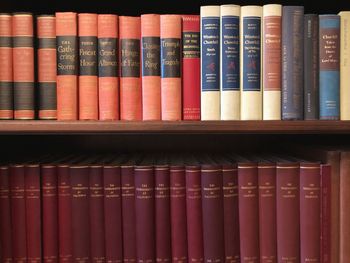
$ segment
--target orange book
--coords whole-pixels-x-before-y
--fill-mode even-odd
[[[142,50],[141,54],[142,58],[142,106],[143,120],[161,120],[161,97],[160,93],[161,89],[160,66],[160,15],[154,14],[141,15],[141,36],[142,44],[141,48]]]
[[[119,19],[120,47],[120,108],[121,120],[142,120],[142,103],[140,71],[140,34],[141,28],[140,17],[136,17],[120,16]]]
[[[118,57],[118,15],[104,14],[102,15],[98,15],[98,60],[99,82],[99,86],[98,90],[99,94],[99,120],[119,120],[119,90]]]
[[[77,34],[77,17],[76,13],[70,12],[58,12],[56,15],[56,22],[57,68],[57,120],[78,120],[78,95],[77,80],[78,68],[77,61],[78,63]]]
[[[181,49],[181,35],[182,31],[181,24],[182,20],[180,15],[161,15],[161,81],[161,110],[162,120],[168,120],[172,121],[181,120],[182,116],[182,104],[181,100],[182,96],[181,69],[181,65],[180,63],[181,59],[180,55]]]
[[[79,43],[79,59],[80,63],[79,68],[79,120],[98,120],[98,87],[97,64],[97,33],[98,29],[97,22],[97,14],[82,13],[78,15]]]

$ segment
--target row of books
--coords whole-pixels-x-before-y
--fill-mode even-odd
[[[347,177],[350,167],[350,153],[345,151],[337,163],[327,164],[288,157],[242,157],[230,154],[201,155],[177,154],[115,155],[90,157],[74,156],[44,159],[33,162],[7,162],[0,167],[0,228],[1,262],[99,262],[299,262],[348,262],[343,258],[349,256],[349,212],[349,203],[340,201],[342,211],[340,229],[333,228],[333,191],[335,167],[341,166],[342,187],[348,191],[339,195],[349,196],[350,181]],[[333,248],[340,245],[340,261],[333,260]],[[335,242],[333,237],[340,234],[343,238]],[[339,260],[339,246],[336,255]]]
[[[134,17],[85,13],[59,12],[54,15],[37,16],[35,33],[32,13],[0,14],[0,119],[34,119],[83,120],[256,120],[298,120],[305,119],[350,120],[350,73],[349,29],[350,12],[341,12],[337,15],[304,14],[303,6],[285,6],[271,4],[263,6],[239,6],[235,5],[201,6],[200,15],[164,15],[150,14]],[[35,57],[34,45],[38,49]]]

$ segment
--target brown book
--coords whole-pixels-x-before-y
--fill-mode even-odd
[[[348,262],[350,259],[350,211],[350,178],[349,174],[350,172],[350,151],[342,151],[340,159],[340,229],[339,227],[340,235],[340,253],[339,262]]]
[[[330,263],[331,259],[330,254],[331,256],[331,188],[332,184],[331,179],[331,166],[328,164],[322,164],[321,167],[321,213],[321,246],[320,248],[321,252],[320,259],[322,263]]]

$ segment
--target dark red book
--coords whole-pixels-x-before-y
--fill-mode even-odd
[[[104,217],[104,209],[103,176],[103,170],[102,166],[98,165],[91,165],[89,169],[89,202],[90,224],[90,244],[91,262],[97,263],[105,261],[105,252]]]
[[[259,194],[259,222],[260,256],[260,263],[270,263],[277,262],[277,243],[276,236],[277,238],[276,219],[276,164],[272,162],[258,162],[258,172]]]
[[[12,165],[10,168],[10,182],[11,204],[12,233],[12,245],[13,263],[20,263],[27,261],[26,247],[27,249],[26,232],[26,220],[25,197],[25,173],[23,165]]]
[[[332,211],[331,205],[332,201],[331,197],[332,195],[331,191],[332,185],[332,168],[330,164],[322,164],[321,167],[321,245],[320,249],[321,251],[321,255],[320,262],[324,263],[328,263],[332,262],[331,259],[331,239],[332,235],[331,226],[331,209]]]
[[[201,172],[200,165],[186,165],[186,201],[187,229],[187,233],[188,255],[188,262],[204,262],[203,237],[202,212],[201,180]]]
[[[1,261],[5,263],[12,263],[12,227],[11,216],[10,183],[10,174],[8,166],[0,166],[0,243],[1,257]]]
[[[224,235],[223,202],[223,193],[222,189],[223,185],[222,176],[222,167],[218,165],[208,165],[201,165],[201,177],[202,203],[203,225],[203,234],[204,256],[204,262],[208,263],[211,262],[224,262],[225,253],[224,249],[225,245]]]
[[[25,191],[26,213],[26,226],[27,234],[26,232],[27,248],[27,261],[31,263],[38,263],[42,262],[41,239],[41,203],[40,180],[40,166],[36,164],[29,164],[25,166]]]
[[[144,164],[134,167],[135,185],[135,220],[136,240],[137,262],[155,262],[155,220],[154,213],[155,209],[154,204],[154,177],[153,166],[148,164]]]
[[[306,263],[311,262],[320,262],[320,249],[321,223],[320,219],[321,211],[321,197],[320,184],[321,180],[320,167],[320,163],[301,163],[300,166],[300,253],[301,257],[300,262]]]
[[[253,162],[240,162],[238,165],[238,175],[239,197],[239,214],[240,236],[240,256],[243,262],[250,262],[255,263],[259,262],[259,202],[258,179],[258,172],[257,163]]]

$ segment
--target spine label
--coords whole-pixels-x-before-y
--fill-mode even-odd
[[[140,40],[138,39],[122,39],[121,42],[121,77],[132,77],[139,78],[140,76]]]
[[[167,38],[165,39],[161,39],[161,56],[162,74],[161,78],[179,78],[180,76],[180,39],[176,38]]]
[[[160,76],[160,38],[158,37],[143,37],[142,40],[143,63],[142,68],[142,76]]]
[[[183,32],[182,37],[183,44],[183,48],[182,52],[183,54],[183,58],[200,58],[200,49],[199,45],[200,39],[200,33],[198,32]]]
[[[90,36],[87,36],[83,37],[79,37],[80,47],[79,51],[80,59],[80,75],[85,76],[96,76],[97,74],[97,56],[96,52],[97,44],[97,37]]]
[[[77,75],[78,73],[77,63],[76,56],[77,44],[77,40],[76,36],[57,36],[57,75]]]
[[[118,52],[117,45],[117,38],[99,38],[98,41],[98,63],[99,77],[117,77],[118,75],[118,63],[117,56]]]

